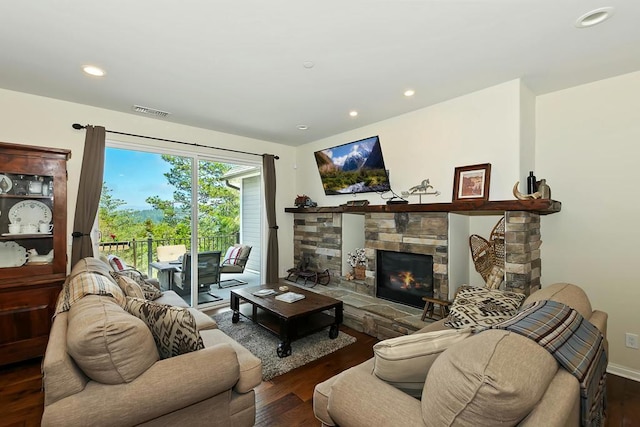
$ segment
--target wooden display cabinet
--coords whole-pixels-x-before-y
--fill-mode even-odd
[[[0,142],[0,365],[42,356],[46,348],[56,301],[66,276],[67,214],[67,161],[70,157],[70,150],[19,145]]]

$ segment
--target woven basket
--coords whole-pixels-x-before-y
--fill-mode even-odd
[[[504,269],[505,263],[505,217],[503,216],[494,227],[491,233],[490,238],[490,244],[492,245],[494,254],[494,264]]]
[[[469,237],[469,243],[474,264],[476,270],[483,278],[487,282],[492,269],[495,264],[495,258],[493,248],[489,241],[478,235],[474,234]]]

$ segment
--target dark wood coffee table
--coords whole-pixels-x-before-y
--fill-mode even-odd
[[[291,303],[275,300],[276,295],[284,293],[278,290],[279,284],[268,284],[255,287],[243,288],[231,290],[230,297],[230,305],[233,312],[232,322],[237,323],[241,315],[260,325],[281,339],[276,352],[279,357],[286,357],[292,354],[291,341],[318,331],[330,326],[329,336],[332,340],[338,337],[339,327],[343,320],[343,305],[342,301],[297,287],[292,285],[288,285],[288,292],[293,292],[305,295],[304,299]],[[276,294],[260,297],[252,294],[262,289],[275,289]],[[327,313],[328,310],[333,310],[333,316]],[[241,299],[250,304],[240,304]]]

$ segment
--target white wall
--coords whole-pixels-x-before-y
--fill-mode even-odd
[[[342,256],[342,275],[345,275],[353,270],[348,263],[347,253],[354,253],[356,248],[365,248],[365,234],[364,230],[365,224],[365,215],[359,214],[346,214],[342,214],[342,243],[343,247]]]
[[[624,344],[624,333],[629,332],[640,335],[640,229],[636,222],[640,216],[640,199],[638,195],[638,176],[640,153],[640,72],[629,74],[541,96],[537,100],[537,126],[536,165],[538,178],[546,178],[551,188],[553,198],[562,202],[561,213],[542,217],[542,283],[568,282],[580,285],[589,296],[593,307],[609,313],[608,336],[610,347],[609,368],[613,372],[640,380],[640,350],[627,349]]]
[[[335,206],[351,200],[354,196],[325,196],[313,155],[314,151],[379,134],[386,167],[390,170],[390,180],[394,191],[398,195],[428,177],[435,190],[442,192],[441,196],[423,196],[422,203],[451,203],[455,167],[483,163],[492,163],[490,193],[490,200],[513,200],[512,188],[516,181],[526,178],[521,171],[521,157],[527,158],[525,169],[533,165],[534,99],[530,91],[517,79],[429,107],[299,147],[297,154],[297,193],[308,195],[321,206]],[[460,255],[464,247],[469,257],[468,235],[473,233],[488,237],[499,216],[491,215],[470,218],[465,216],[455,218],[456,222],[467,221],[464,238],[459,232],[451,237],[450,246],[458,249],[455,256],[457,269],[464,267],[465,271],[454,271],[450,285],[451,292],[464,283],[483,286],[484,282],[469,259],[462,262]],[[374,193],[357,194],[356,199],[367,199],[373,204],[385,204],[384,200]],[[418,197],[409,197],[410,203],[419,203]]]
[[[519,178],[520,160],[520,82],[515,80],[423,109],[304,145],[297,150],[297,192],[307,194],[321,206],[336,206],[354,198],[349,195],[339,195],[325,196],[315,162],[314,151],[379,134],[386,167],[389,171],[392,188],[398,194],[428,178],[435,189],[443,193],[439,196],[423,197],[423,203],[442,203],[451,201],[454,172],[455,167],[484,163],[492,163],[490,200],[512,199],[511,187]],[[385,204],[384,200],[374,193],[357,194],[357,199],[367,199],[373,204]],[[412,198],[411,203],[418,203],[418,198]]]
[[[72,229],[82,160],[85,132],[72,129],[72,123],[99,125],[112,130],[190,142],[257,153],[269,152],[281,157],[276,161],[277,189],[276,211],[279,228],[278,233],[280,241],[280,276],[285,275],[286,269],[291,267],[293,256],[292,245],[287,243],[293,241],[293,221],[291,215],[284,213],[284,208],[292,205],[295,189],[291,174],[295,151],[292,147],[213,131],[170,123],[162,120],[128,114],[16,92],[0,89],[0,140],[5,142],[48,147],[68,148],[72,150],[72,156],[68,164],[68,232],[71,233]],[[140,144],[153,144],[160,147],[169,146],[165,143],[107,134],[109,139]],[[221,151],[213,153],[229,158],[228,152]],[[180,146],[181,150],[188,151],[191,147]],[[256,161],[254,155],[245,158]]]

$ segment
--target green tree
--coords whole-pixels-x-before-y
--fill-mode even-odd
[[[228,187],[221,177],[233,167],[228,164],[218,162],[200,161],[198,172],[198,227],[200,236],[211,236],[223,234],[233,234],[239,232],[239,192],[235,189]],[[169,184],[175,187],[172,200],[164,200],[157,196],[147,198],[146,202],[163,212],[164,218],[163,223],[169,227],[157,227],[153,236],[161,235],[167,237],[164,233],[175,233],[173,237],[188,237],[191,233],[192,178],[191,180],[192,159],[178,156],[162,155],[162,159],[171,165],[170,171],[164,174]]]
[[[121,231],[118,227],[120,223],[118,208],[127,203],[123,200],[114,198],[112,191],[108,186],[106,182],[103,182],[101,195],[99,205],[99,211],[98,215],[99,221],[99,229],[101,232],[101,242],[107,241],[116,240],[117,236]]]
[[[134,238],[139,239],[147,237],[153,227],[152,223],[137,220],[133,209],[121,209],[121,207],[127,203],[124,200],[115,198],[112,193],[106,182],[103,182],[102,191],[99,206],[99,212],[98,217],[101,234],[100,242],[119,241],[128,241]]]

